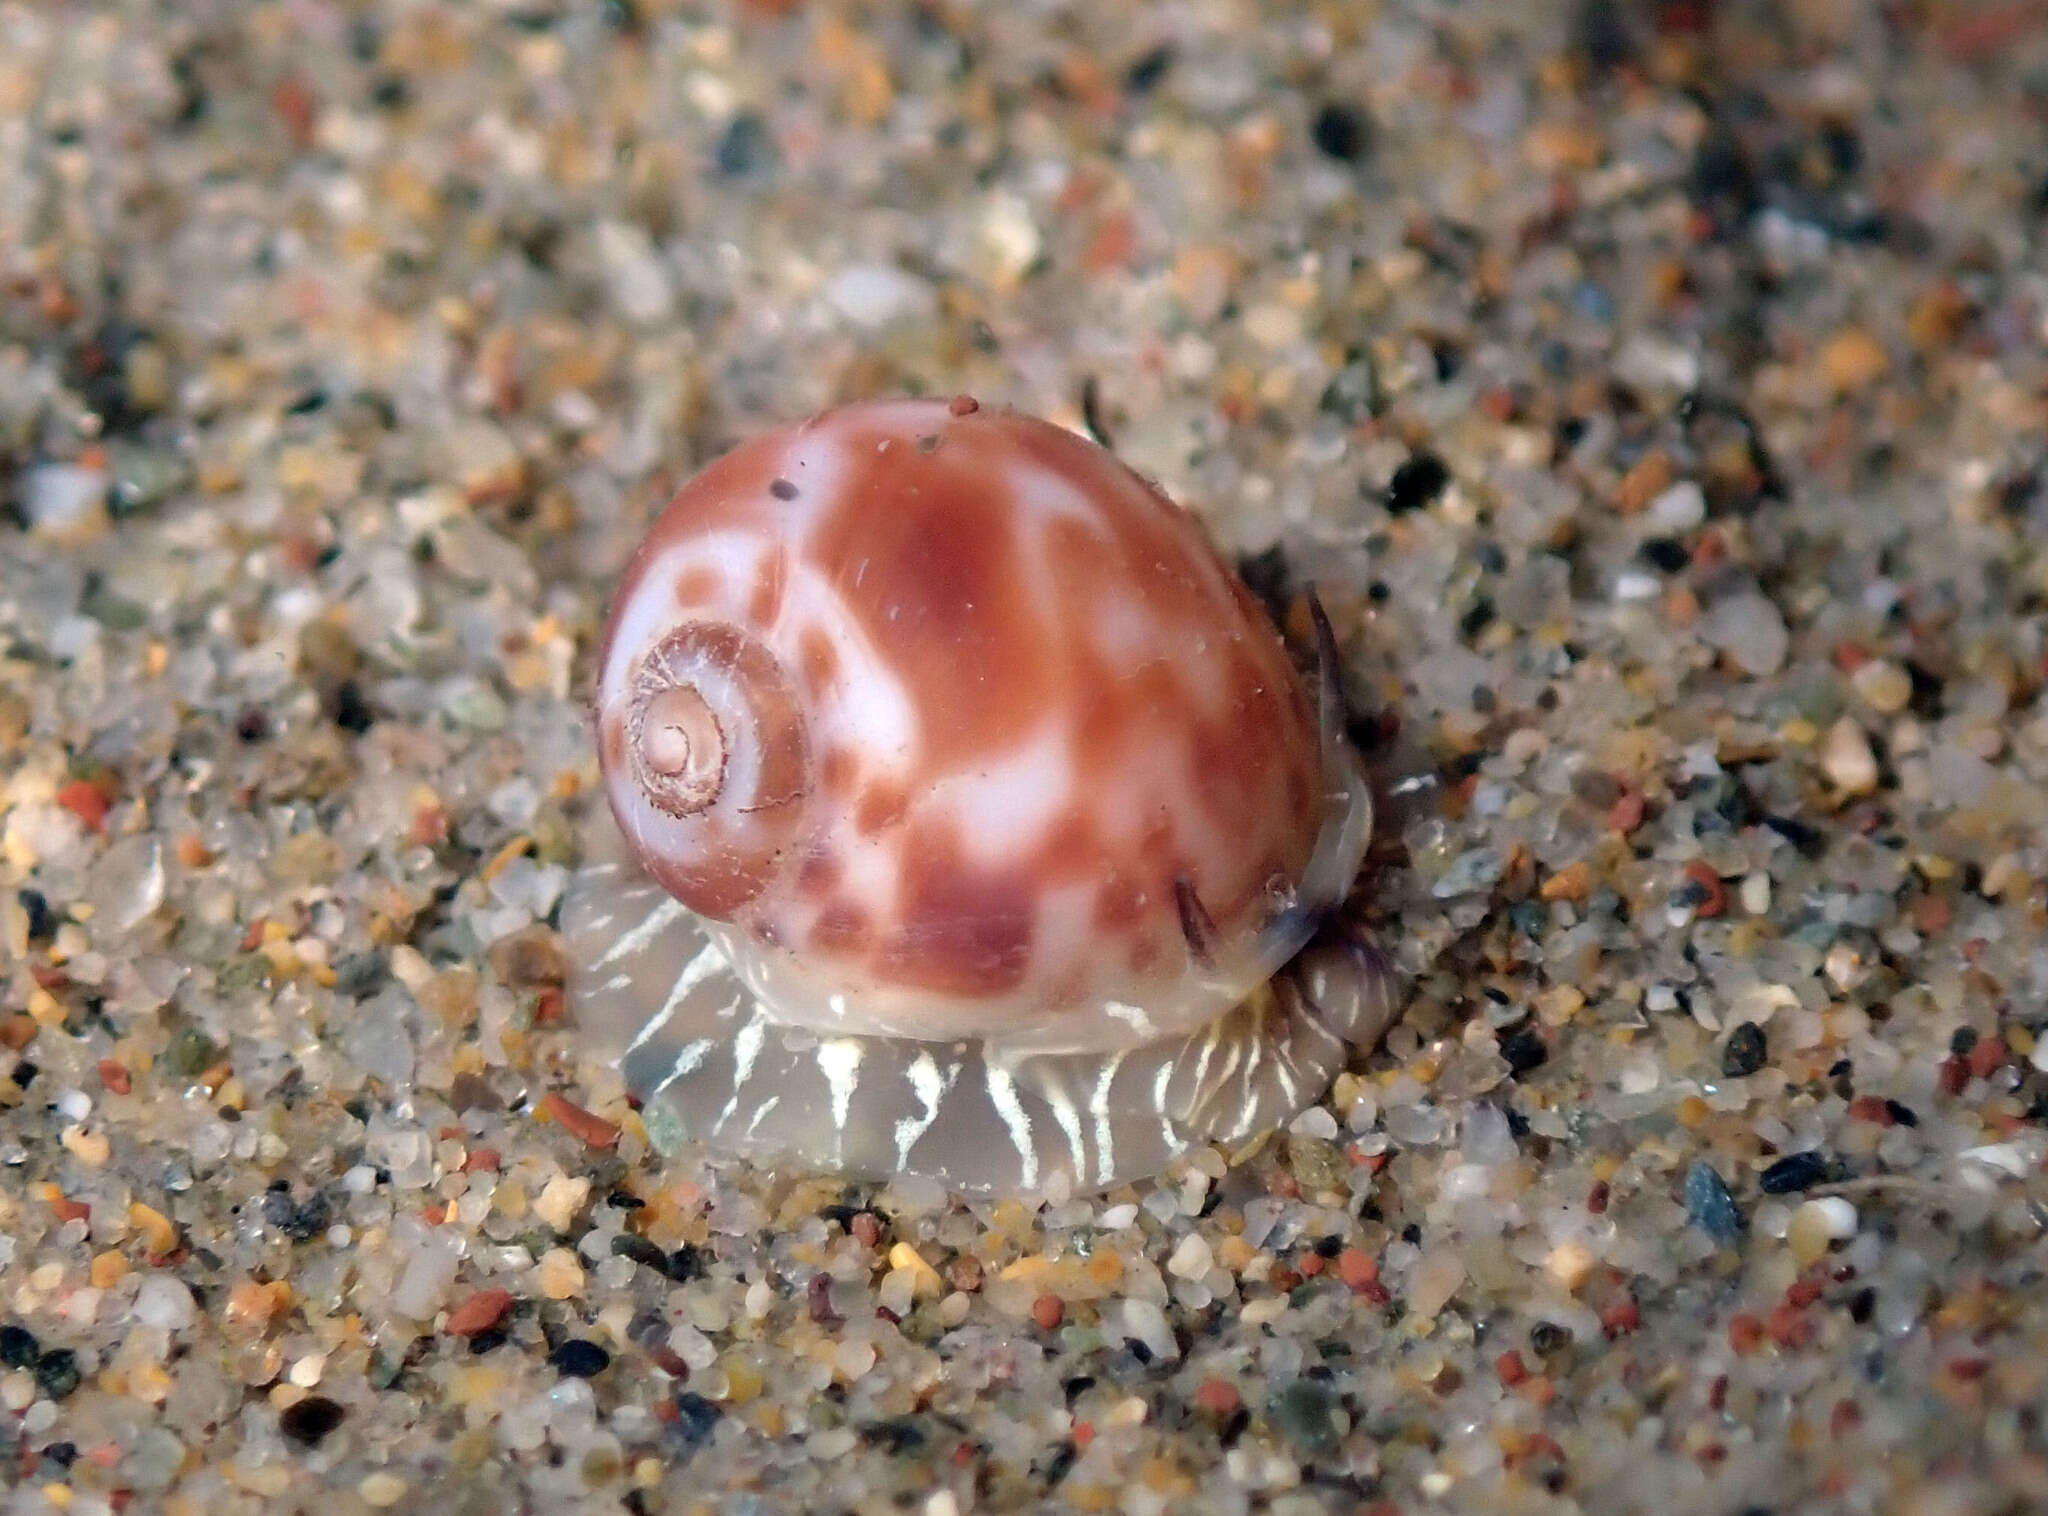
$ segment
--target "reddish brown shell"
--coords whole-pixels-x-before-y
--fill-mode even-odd
[[[621,586],[601,656],[597,712],[604,783],[623,838],[599,835],[562,911],[579,1025],[668,1129],[741,1151],[875,1176],[920,1172],[977,1193],[1055,1194],[1154,1174],[1195,1142],[1239,1143],[1299,1110],[1394,1013],[1393,978],[1367,943],[1303,944],[1350,890],[1371,824],[1371,800],[1343,734],[1332,641],[1323,623],[1314,709],[1277,634],[1189,517],[1099,447],[1051,425],[961,401],[851,406],[745,445],[689,482],[655,524]]]
[[[647,869],[696,912],[726,923],[726,942],[774,1011],[810,1025],[918,1037],[999,1035],[1031,1046],[1115,1046],[1202,1022],[1272,973],[1258,942],[1302,877],[1324,820],[1326,784],[1316,718],[1279,636],[1188,515],[1104,450],[1056,426],[1011,412],[914,401],[851,406],[738,448],[688,483],[656,522],[622,582],[602,654],[598,711],[608,797]],[[725,742],[723,791],[687,814],[664,802],[635,746],[650,696],[688,677],[711,704]]]

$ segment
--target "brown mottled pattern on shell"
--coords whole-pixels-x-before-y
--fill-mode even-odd
[[[852,989],[870,983],[966,1000],[1028,993],[1037,1005],[1106,995],[1142,1004],[1148,979],[1187,972],[1174,883],[1184,878],[1221,935],[1256,933],[1270,907],[1272,886],[1297,878],[1316,840],[1321,788],[1314,718],[1279,638],[1185,513],[1093,444],[1049,424],[991,408],[953,417],[940,402],[850,407],[740,447],[686,485],[653,528],[622,583],[601,666],[609,683],[625,606],[650,593],[667,595],[674,619],[737,608],[769,617],[748,629],[779,656],[814,712],[806,822],[737,922],[758,939],[792,945]],[[1064,756],[1052,773],[1033,772],[1029,814],[1049,822],[995,859],[973,844],[976,819],[941,798],[946,781],[981,777],[1048,732],[1059,732]],[[856,681],[879,666],[916,718],[910,751],[867,753],[840,740],[862,717]],[[759,563],[733,564],[708,598],[700,562],[644,584],[651,571],[719,532],[764,544]],[[1057,889],[1087,891],[1087,933],[1121,943],[1050,941],[1040,906]],[[819,622],[818,585],[867,646],[864,654]],[[600,691],[604,751],[615,751],[616,702]],[[886,849],[887,869],[845,867],[861,847]],[[830,444],[829,481],[800,465],[819,444]],[[636,832],[611,764],[607,784],[629,837]],[[695,877],[731,855],[711,838]]]

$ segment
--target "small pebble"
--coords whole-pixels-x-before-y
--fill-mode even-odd
[[[1295,1135],[1332,1141],[1338,1134],[1338,1125],[1334,1114],[1327,1106],[1315,1105],[1304,1110],[1289,1124],[1289,1132]]]
[[[111,1155],[111,1143],[104,1134],[82,1126],[74,1125],[64,1129],[60,1136],[61,1144],[82,1162],[93,1168],[103,1167]]]
[[[1512,1073],[1518,1076],[1532,1072],[1543,1065],[1549,1058],[1549,1048],[1541,1034],[1531,1029],[1524,1028],[1511,1033],[1499,1041],[1499,1051]]]
[[[877,1288],[877,1304],[900,1319],[909,1313],[915,1301],[916,1277],[912,1271],[905,1269],[891,1269],[886,1272]]]
[[[1439,1247],[1426,1252],[1409,1277],[1404,1297],[1410,1309],[1420,1318],[1434,1317],[1443,1310],[1466,1280],[1466,1266],[1460,1254],[1453,1248]]]
[[[1859,1228],[1860,1219],[1857,1207],[1843,1196],[1827,1196],[1808,1201],[1801,1209],[1814,1208],[1827,1234],[1833,1240],[1846,1240],[1855,1236]]]
[[[195,1302],[191,1291],[183,1281],[170,1275],[153,1273],[145,1277],[138,1286],[133,1309],[136,1319],[144,1325],[167,1331],[180,1331],[190,1326],[196,1318]]]
[[[915,1282],[916,1293],[921,1297],[935,1296],[941,1292],[943,1284],[936,1272],[917,1249],[907,1242],[898,1242],[891,1247],[888,1257],[890,1267],[909,1271]]]
[[[1181,1353],[1178,1340],[1161,1307],[1152,1301],[1130,1298],[1122,1302],[1122,1325],[1125,1336],[1142,1344],[1156,1361],[1177,1359]]]
[[[539,1112],[588,1146],[601,1149],[613,1147],[619,1139],[620,1129],[616,1124],[605,1120],[557,1093],[549,1093],[540,1103]]]
[[[1859,698],[1874,711],[1883,715],[1893,715],[1905,709],[1912,695],[1912,680],[1897,664],[1881,659],[1873,659],[1859,666],[1850,677],[1851,686]]]
[[[672,1403],[677,1414],[676,1431],[686,1446],[694,1446],[709,1438],[723,1414],[718,1406],[697,1393],[685,1390],[677,1393]]]
[[[26,1328],[13,1323],[0,1326],[0,1367],[20,1368],[33,1366],[41,1355],[41,1347],[35,1335]]]
[[[83,1379],[75,1352],[69,1349],[54,1349],[43,1353],[35,1362],[34,1371],[38,1388],[53,1401],[62,1401],[76,1391]]]
[[[1546,1258],[1545,1268],[1566,1291],[1574,1293],[1590,1274],[1598,1259],[1584,1243],[1570,1239],[1554,1247]]]
[[[453,1334],[468,1336],[492,1329],[500,1323],[513,1304],[513,1296],[506,1290],[493,1288],[478,1291],[450,1310],[446,1319],[446,1330]]]
[[[1364,156],[1370,143],[1370,124],[1362,112],[1350,104],[1333,102],[1322,106],[1311,121],[1310,135],[1317,148],[1327,157],[1343,162],[1354,162]]]
[[[1346,1287],[1356,1292],[1362,1292],[1378,1282],[1380,1269],[1377,1260],[1360,1248],[1346,1248],[1339,1253],[1337,1259],[1337,1274]]]
[[[728,178],[742,178],[770,174],[777,167],[779,155],[772,135],[763,117],[755,111],[740,111],[733,116],[720,136],[715,151],[715,164],[718,172]]]
[[[1672,533],[1682,533],[1700,526],[1706,518],[1706,503],[1704,493],[1697,481],[1681,480],[1654,497],[1649,507],[1650,518],[1656,527]]]
[[[1744,592],[1715,603],[1700,624],[1700,635],[1709,643],[1721,649],[1742,673],[1756,679],[1776,674],[1788,655],[1791,637],[1782,613],[1772,601],[1754,592]]]
[[[548,1299],[563,1300],[574,1298],[584,1288],[585,1272],[576,1254],[565,1248],[553,1248],[544,1253],[538,1263],[537,1280],[542,1294]]]
[[[1194,1279],[1204,1277],[1214,1265],[1214,1255],[1207,1241],[1198,1233],[1189,1233],[1177,1246],[1167,1262],[1167,1270],[1177,1278]]]
[[[110,479],[104,471],[65,464],[48,464],[28,469],[22,477],[21,496],[23,514],[32,529],[60,536],[76,533],[87,524],[106,499]]]
[[[854,264],[843,267],[827,284],[824,293],[831,306],[851,324],[871,331],[930,314],[937,301],[929,283],[887,264]]]
[[[1808,1151],[1789,1155],[1776,1161],[1764,1170],[1758,1180],[1763,1193],[1774,1195],[1798,1192],[1823,1181],[1829,1170],[1829,1163],[1821,1153]]]
[[[1336,1422],[1338,1404],[1332,1391],[1322,1383],[1304,1378],[1287,1383],[1273,1395],[1268,1408],[1276,1429],[1305,1453],[1314,1456],[1328,1453],[1335,1448],[1341,1435]]]
[[[1410,457],[1395,470],[1386,490],[1385,503],[1389,513],[1398,515],[1426,508],[1441,494],[1450,481],[1450,473],[1443,461],[1434,454],[1424,452]]]
[[[567,1377],[582,1379],[594,1378],[610,1365],[611,1355],[597,1343],[578,1338],[569,1338],[559,1343],[549,1356],[549,1361],[558,1372]]]
[[[583,1177],[557,1174],[550,1177],[533,1203],[534,1213],[556,1232],[566,1234],[572,1229],[576,1215],[581,1211],[589,1196],[591,1182]]]
[[[1877,787],[1879,771],[1876,759],[1862,727],[1851,717],[1843,716],[1830,726],[1823,740],[1820,752],[1820,765],[1825,776],[1842,794],[1854,796],[1871,793]]]
[[[1885,376],[1890,367],[1890,359],[1883,345],[1865,327],[1845,327],[1827,341],[1820,351],[1820,368],[1830,388],[1839,394],[1851,394],[1867,389]]]
[[[1772,897],[1772,888],[1770,876],[1762,871],[1754,871],[1744,876],[1739,886],[1739,898],[1744,912],[1751,917],[1765,917],[1770,911]]]
[[[340,1404],[324,1396],[310,1395],[288,1407],[279,1417],[280,1429],[287,1438],[304,1446],[314,1447],[341,1425],[346,1413]]]
[[[834,1356],[834,1364],[839,1373],[850,1382],[859,1380],[872,1370],[879,1357],[874,1344],[863,1338],[850,1338],[840,1344]]]
[[[1725,1183],[1712,1165],[1702,1160],[1694,1163],[1688,1168],[1684,1189],[1688,1220],[1715,1241],[1724,1245],[1732,1245],[1740,1240],[1743,1232],[1743,1219]]]
[[[1193,1397],[1194,1403],[1201,1409],[1219,1420],[1227,1419],[1237,1412],[1242,1402],[1238,1390],[1231,1382],[1218,1378],[1209,1378],[1198,1386]]]
[[[1786,1243],[1795,1261],[1802,1266],[1810,1265],[1826,1254],[1831,1244],[1854,1236],[1858,1225],[1857,1210],[1851,1203],[1838,1197],[1827,1197],[1806,1201],[1793,1211],[1786,1233]]]
[[[1763,1028],[1754,1021],[1742,1021],[1733,1028],[1722,1052],[1721,1065],[1723,1074],[1730,1078],[1745,1077],[1756,1072],[1764,1066],[1768,1056],[1767,1042]]]

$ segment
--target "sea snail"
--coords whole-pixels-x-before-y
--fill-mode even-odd
[[[575,1012],[619,1057],[627,1088],[710,1146],[858,1175],[926,1174],[963,1193],[1070,1194],[1155,1174],[1195,1142],[1239,1142],[1287,1118],[1326,1089],[1353,1045],[1377,1039],[1393,1009],[1383,958],[1312,936],[1351,890],[1371,828],[1370,794],[1344,733],[1325,623],[1314,699],[1259,604],[1211,550],[1194,520],[1104,449],[1050,423],[961,400],[854,404],[739,446],[686,484],[653,525],[618,586],[597,669],[596,724],[603,784],[624,852],[579,873],[564,913]]]

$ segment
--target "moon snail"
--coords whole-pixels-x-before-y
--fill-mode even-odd
[[[742,445],[687,483],[652,526],[620,582],[599,658],[595,710],[601,773],[616,833],[576,877],[564,913],[575,1014],[619,1061],[627,1087],[691,1138],[728,1152],[869,1177],[922,1173],[966,1194],[1071,1194],[1156,1174],[1195,1143],[1245,1141],[1319,1098],[1356,1046],[1378,1040],[1395,1007],[1384,959],[1319,930],[1352,891],[1371,829],[1370,791],[1344,734],[1331,637],[1319,614],[1318,673],[1305,680],[1261,606],[1216,556],[1193,519],[1105,450],[1052,424],[963,400],[853,404]]]

